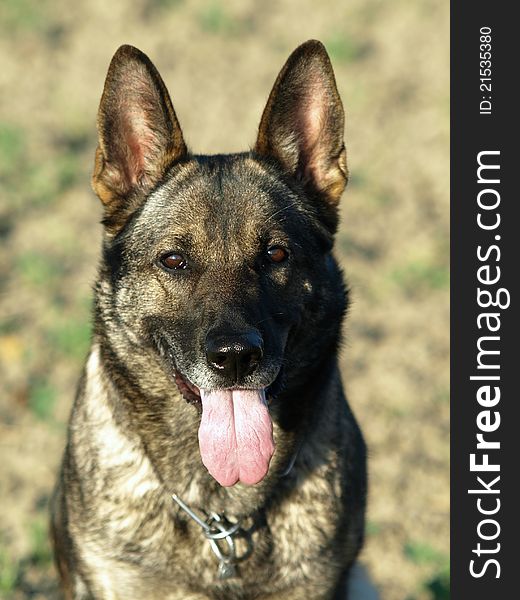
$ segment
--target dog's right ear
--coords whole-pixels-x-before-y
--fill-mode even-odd
[[[338,205],[348,177],[344,137],[344,111],[337,88],[331,63],[325,48],[319,41],[309,40],[300,46],[292,53],[279,74],[270,95],[261,120],[255,150],[260,156],[275,158],[283,169],[302,183],[310,198],[314,199],[324,222],[332,233],[336,230],[338,219]]]
[[[99,108],[97,124],[99,139],[92,182],[93,188],[105,207],[104,222],[110,232],[116,232],[143,198],[160,179],[171,164],[187,155],[187,149],[167,89],[158,72],[147,56],[132,46],[124,45],[117,50],[110,64]]]

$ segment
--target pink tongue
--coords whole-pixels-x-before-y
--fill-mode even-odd
[[[274,451],[274,443],[272,433],[272,422],[268,411],[264,390],[222,390],[212,391],[200,389],[203,412],[198,436],[202,461],[212,476],[223,486],[231,486],[239,481],[246,484],[255,484],[262,480],[267,473],[270,461]]]

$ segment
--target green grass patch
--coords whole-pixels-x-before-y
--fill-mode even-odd
[[[447,559],[445,554],[436,550],[429,545],[424,543],[410,542],[404,546],[404,554],[409,560],[416,564],[440,564],[446,562]]]
[[[448,568],[439,572],[425,584],[425,589],[430,592],[432,600],[450,600],[450,572]]]
[[[84,359],[88,351],[91,335],[91,327],[89,320],[79,321],[68,320],[56,323],[48,333],[48,339],[53,348],[64,357],[69,357],[77,361]]]
[[[393,203],[394,197],[391,193],[383,191],[379,191],[379,192],[369,195],[369,199],[374,206],[381,207],[388,206]]]
[[[49,534],[47,520],[43,518],[34,521],[30,526],[31,553],[29,559],[32,564],[39,567],[45,567],[50,565],[53,561],[51,548],[49,541]]]
[[[14,592],[18,578],[19,568],[17,562],[10,558],[8,554],[0,549],[0,597],[7,598],[7,595]]]
[[[154,10],[161,11],[165,10],[174,9],[181,5],[183,2],[183,0],[149,0],[147,9],[154,11]]]
[[[325,40],[324,44],[333,62],[337,62],[350,63],[358,60],[364,57],[368,51],[368,45],[361,43],[350,34],[346,32],[337,32]]]
[[[10,555],[5,545],[4,541],[0,538],[0,597],[4,598],[15,590],[19,573],[19,564]]]
[[[206,5],[204,9],[198,14],[198,20],[201,27],[205,32],[216,34],[233,34],[237,32],[238,24],[227,12],[224,7],[219,2],[213,1]]]
[[[361,188],[367,185],[368,179],[367,175],[358,168],[356,171],[349,173],[348,188]]]
[[[427,262],[418,260],[406,264],[402,267],[395,270],[391,275],[391,279],[400,287],[410,294],[419,291],[445,289],[449,287],[449,270],[447,266]]]
[[[376,244],[368,244],[356,242],[345,232],[340,232],[337,239],[336,246],[344,256],[349,257],[355,255],[359,256],[368,261],[372,261],[378,258],[380,251]]]
[[[378,535],[381,531],[381,526],[379,523],[372,521],[368,520],[366,524],[366,532],[368,536],[373,536]]]
[[[16,333],[22,329],[23,325],[20,317],[17,316],[10,319],[4,319],[0,320],[0,336],[7,336]]]
[[[27,153],[26,133],[23,128],[11,125],[0,123],[0,183],[3,189],[3,201],[13,210],[22,211],[35,206],[47,206],[65,191],[74,185],[82,174],[79,151],[65,147],[47,156],[39,156],[36,160]]]
[[[23,253],[16,258],[16,267],[22,279],[30,285],[37,287],[47,287],[57,283],[64,275],[66,270],[62,262],[55,258],[50,256],[31,251]]]
[[[2,31],[7,33],[25,31],[34,31],[38,33],[46,30],[49,26],[49,20],[48,16],[49,8],[46,0],[2,0],[0,3],[0,22],[2,25]]]
[[[424,591],[428,596],[429,600],[450,600],[450,573],[449,569],[442,569],[434,574],[432,577],[427,580],[420,586],[421,590],[421,598],[424,598]],[[413,595],[407,597],[406,600],[417,600],[417,596]]]
[[[437,404],[448,404],[450,401],[450,388],[440,387],[435,389],[433,393],[433,401]]]
[[[404,546],[404,553],[407,559],[419,566],[431,567],[433,571],[433,575],[426,580],[421,587],[429,593],[431,600],[450,600],[450,571],[449,558],[446,554],[435,549],[426,543],[416,542],[410,542]],[[414,600],[413,597],[408,600]]]
[[[24,587],[24,574],[28,567],[31,566],[43,571],[49,568],[53,561],[51,549],[46,514],[40,516],[28,525],[28,534],[30,542],[30,552],[20,560],[13,559],[11,553],[5,540],[0,536],[0,598],[7,600],[12,597]]]
[[[32,384],[30,390],[28,404],[31,411],[37,418],[43,421],[47,421],[52,420],[57,396],[55,388],[45,380],[38,379]]]
[[[71,187],[77,182],[81,172],[79,162],[79,157],[71,153],[63,153],[48,159],[40,164],[30,164],[23,179],[22,190],[26,202],[33,206],[46,206],[51,203],[65,191]]]
[[[25,148],[25,133],[23,129],[6,123],[0,123],[0,179],[7,177],[21,164]]]
[[[77,155],[65,154],[59,157],[55,164],[56,166],[55,175],[57,191],[61,192],[73,186],[78,181],[79,167]]]

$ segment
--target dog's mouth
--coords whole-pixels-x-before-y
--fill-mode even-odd
[[[177,370],[175,370],[174,378],[177,386],[180,392],[183,397],[187,402],[196,406],[202,411],[202,406],[201,399],[200,390],[197,386],[193,384]]]
[[[198,433],[199,447],[203,464],[221,486],[232,486],[239,482],[250,485],[257,484],[266,476],[274,450],[273,427],[268,408],[266,389],[223,389],[211,390],[199,388],[176,370],[175,380],[179,390],[185,399],[190,403],[198,405],[202,411],[201,421]]]

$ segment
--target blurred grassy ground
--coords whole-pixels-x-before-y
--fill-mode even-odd
[[[369,445],[371,482],[367,542],[362,557],[385,600],[443,600],[448,597],[449,426],[448,383],[448,3],[437,0],[323,0],[248,1],[230,0],[112,0],[1,0],[0,5],[0,447],[0,598],[56,598],[54,575],[46,534],[47,504],[64,441],[65,425],[80,368],[88,347],[90,295],[100,241],[100,209],[88,186],[95,142],[95,116],[109,59],[121,43],[132,43],[148,53],[165,78],[189,143],[196,152],[238,151],[253,143],[260,115],[275,76],[291,50],[306,38],[320,38],[329,49],[346,109],[351,182],[344,198],[337,250],[354,292],[343,358],[343,373],[350,401],[361,422]]]

